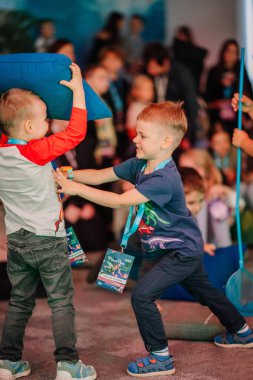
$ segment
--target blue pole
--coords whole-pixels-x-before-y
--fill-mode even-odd
[[[240,220],[240,209],[239,205],[240,195],[240,190],[241,168],[241,149],[239,146],[237,149],[237,164],[236,187],[236,218],[237,236],[239,251],[239,265],[241,269],[244,267],[243,253],[242,244],[241,221]],[[239,130],[242,130],[242,99],[243,93],[244,71],[244,55],[245,49],[241,47],[240,75],[239,82],[239,92],[238,115],[238,122],[237,126]]]

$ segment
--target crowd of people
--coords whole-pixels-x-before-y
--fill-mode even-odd
[[[135,155],[135,146],[132,141],[135,136],[136,120],[139,113],[152,102],[175,101],[183,101],[188,123],[188,130],[181,144],[174,154],[174,160],[182,166],[189,166],[197,169],[203,177],[207,191],[204,204],[197,216],[205,241],[218,247],[230,245],[236,238],[233,232],[236,170],[236,151],[232,144],[232,136],[237,124],[237,115],[231,104],[231,100],[239,85],[239,69],[240,63],[238,42],[232,38],[222,42],[217,63],[208,70],[205,66],[205,59],[208,54],[208,49],[197,45],[191,28],[184,25],[177,28],[170,47],[159,42],[145,43],[142,34],[145,27],[145,19],[136,13],[131,16],[126,29],[127,18],[120,12],[111,12],[104,26],[94,37],[89,52],[83,75],[86,80],[104,100],[112,111],[113,118],[89,122],[87,138],[81,145],[61,158],[60,163],[72,165],[74,169],[103,168],[120,162]],[[105,249],[110,241],[118,237],[119,223],[114,223],[114,219],[119,220],[118,211],[112,212],[72,196],[65,201],[65,218],[70,225],[74,225],[81,242],[87,250]],[[41,24],[41,34],[35,42],[35,50],[66,54],[72,61],[76,60],[73,42],[65,39],[56,39],[54,24],[50,19]],[[243,161],[241,208],[245,216],[253,219],[253,190],[251,174],[252,160],[245,155]],[[253,95],[251,84],[245,69],[244,74],[244,94],[250,99]],[[247,115],[243,114],[243,125],[251,136],[253,129],[252,119]],[[52,133],[64,127],[64,122],[54,120],[50,123]],[[222,215],[217,215],[214,211],[217,204],[224,205]],[[95,239],[92,231],[99,231],[101,238],[99,242]],[[247,226],[243,226],[248,243],[252,240],[247,232]],[[104,185],[103,188],[110,190],[112,185]]]
[[[94,37],[87,66],[82,73],[76,63],[75,49],[71,40],[56,39],[53,22],[48,20],[41,25],[41,34],[35,42],[37,52],[62,53],[71,59],[72,79],[60,83],[73,91],[73,107],[70,121],[54,120],[47,121],[46,106],[37,95],[25,90],[12,89],[1,95],[0,110],[1,131],[7,140],[2,143],[1,168],[5,186],[0,189],[3,202],[9,211],[5,218],[9,249],[8,256],[8,272],[12,285],[11,301],[7,312],[0,349],[0,373],[25,376],[31,372],[29,363],[22,361],[23,339],[25,328],[35,304],[36,289],[39,279],[43,280],[52,312],[53,330],[56,347],[57,379],[67,373],[69,378],[97,379],[95,368],[82,364],[76,346],[75,318],[73,306],[73,287],[70,268],[65,250],[65,234],[58,193],[64,193],[64,217],[67,227],[73,227],[81,244],[86,251],[105,250],[112,241],[117,248],[126,221],[124,207],[137,207],[142,219],[128,247],[131,252],[143,252],[143,257],[134,268],[137,284],[132,293],[132,304],[141,336],[149,355],[130,363],[126,372],[132,376],[170,375],[175,372],[174,362],[169,351],[159,309],[155,302],[165,289],[180,282],[200,303],[208,306],[229,332],[215,338],[215,344],[222,347],[253,347],[253,332],[231,302],[210,284],[201,261],[204,248],[207,254],[215,255],[215,248],[229,246],[237,237],[231,232],[234,222],[236,167],[235,147],[241,147],[244,152],[240,206],[242,214],[246,210],[253,220],[253,182],[250,159],[253,155],[253,143],[250,137],[253,126],[253,111],[252,88],[245,69],[244,76],[243,125],[247,132],[236,129],[240,59],[238,42],[231,38],[222,44],[218,63],[207,73],[206,86],[202,87],[202,77],[207,49],[197,46],[190,28],[186,26],[179,27],[170,49],[160,42],[145,43],[142,37],[145,20],[139,15],[131,16],[128,35],[122,34],[126,17],[120,13],[112,12],[103,29]],[[87,130],[83,129],[87,116],[82,76],[111,109],[113,117],[87,122]],[[21,189],[14,195],[5,189],[12,184],[13,176],[8,164],[11,157],[18,166],[17,179]],[[57,166],[70,166],[74,169],[71,182],[58,168],[52,177],[51,160],[57,160]],[[34,213],[27,215],[22,196],[28,193]],[[24,172],[29,173],[30,183],[21,180]],[[115,217],[123,222],[115,231]],[[57,220],[57,230],[51,219],[52,214]],[[111,210],[122,210],[120,216]],[[46,182],[46,191],[41,191]],[[23,227],[16,231],[16,225]],[[118,188],[114,183],[118,179]]]

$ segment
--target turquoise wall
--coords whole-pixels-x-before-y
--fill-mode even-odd
[[[74,42],[79,61],[85,61],[91,41],[95,33],[101,29],[108,14],[112,11],[119,11],[128,16],[134,13],[138,13],[145,17],[146,21],[146,26],[143,34],[145,41],[152,41],[156,40],[163,41],[165,38],[165,0],[71,0],[0,0],[0,9],[12,9],[25,10],[37,18],[51,18],[55,20],[57,32],[57,37],[63,37],[68,38]]]

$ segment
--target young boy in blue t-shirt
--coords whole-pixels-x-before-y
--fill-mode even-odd
[[[149,355],[129,364],[127,372],[132,376],[142,377],[173,374],[175,370],[172,357],[169,353],[166,336],[160,313],[155,302],[168,287],[179,283],[193,295],[200,303],[209,307],[229,332],[221,336],[215,337],[215,344],[224,347],[239,347],[248,348],[253,347],[253,333],[243,318],[227,298],[210,284],[202,264],[203,248],[203,243],[200,231],[194,218],[186,207],[184,191],[180,175],[171,156],[180,143],[187,130],[187,121],[180,103],[165,102],[157,104],[151,104],[140,113],[137,120],[137,134],[133,141],[136,145],[136,157],[111,168],[100,170],[82,170],[74,172],[74,182],[69,181],[58,171],[55,175],[56,181],[61,188],[59,191],[72,195],[78,195],[101,205],[113,208],[145,204],[145,210],[138,229],[145,259],[158,262],[155,266],[139,280],[132,293],[132,304],[142,338]],[[102,191],[80,183],[95,185],[116,180],[121,178],[135,184],[135,188],[121,194]]]

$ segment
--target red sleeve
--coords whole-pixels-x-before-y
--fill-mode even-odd
[[[8,137],[2,133],[1,135],[0,144],[3,145],[7,143]]]
[[[69,123],[65,130],[45,138],[38,140],[32,141],[26,145],[17,145],[21,155],[25,157],[30,161],[38,165],[44,165],[60,156],[68,151],[72,149],[80,143],[85,137],[87,129],[87,110],[82,109],[73,107]]]

